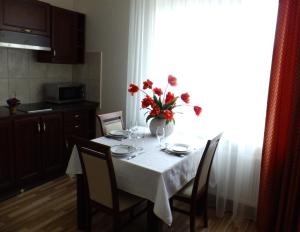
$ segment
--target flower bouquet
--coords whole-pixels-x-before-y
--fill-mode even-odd
[[[10,113],[15,113],[16,111],[16,107],[20,104],[20,100],[15,97],[13,97],[8,99],[7,98],[7,103],[9,107]]]
[[[170,91],[167,92],[169,86],[173,87],[177,86],[177,78],[169,74],[168,79],[168,84],[166,88],[163,93],[162,88],[154,87],[153,89],[153,82],[148,79],[143,82],[143,87],[141,90],[136,84],[130,84],[128,90],[132,96],[140,90],[145,96],[142,100],[141,105],[142,108],[147,110],[146,114],[146,123],[151,119],[158,119],[165,120],[165,124],[167,125],[171,123],[175,124],[174,113],[175,115],[174,109],[181,106],[188,106],[192,107],[196,115],[199,116],[202,110],[202,108],[198,106],[194,106],[188,105],[190,101],[190,96],[187,92],[183,93],[179,96],[175,96],[175,94]],[[183,104],[177,106],[177,102],[180,98]],[[150,90],[149,94],[145,91],[149,91]]]

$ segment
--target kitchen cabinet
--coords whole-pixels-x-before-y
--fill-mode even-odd
[[[10,119],[0,119],[0,145],[1,149],[0,154],[0,192],[9,192],[13,187],[14,189],[15,181],[15,177],[14,172],[15,174],[14,162],[15,158],[14,158],[12,142],[13,141],[12,134],[12,120]]]
[[[84,63],[84,58],[85,18],[83,14],[79,13],[56,7],[51,7],[51,13],[52,17],[51,26],[52,31],[51,38],[51,43],[52,51],[48,52],[42,51],[38,52],[38,62],[60,63],[73,64],[80,63]]]
[[[41,117],[41,131],[42,129],[41,138],[41,152],[43,159],[42,167],[43,171],[44,178],[49,178],[54,177],[63,173],[64,169],[64,163],[65,161],[63,151],[63,133],[62,135],[63,127],[63,123],[62,116],[59,112],[58,114],[52,114],[46,115]]]
[[[24,189],[28,189],[55,178],[59,176],[64,175],[67,165],[69,159],[71,146],[69,146],[68,139],[70,136],[75,135],[89,139],[95,138],[96,112],[97,103],[84,101],[75,103],[63,104],[50,104],[48,103],[44,106],[52,109],[52,111],[35,113],[30,114],[22,111],[17,111],[17,114],[10,115],[8,108],[0,107],[0,200],[18,193]],[[23,109],[33,109],[42,105],[40,104],[23,104]]]
[[[64,112],[64,134],[65,148],[64,146],[66,157],[66,164],[68,162],[72,148],[69,143],[69,137],[73,135],[89,139],[95,138],[93,131],[95,131],[95,127],[92,128],[92,133],[90,130],[91,127],[96,125],[94,124],[95,118],[95,110],[79,109],[81,110],[72,110]],[[90,115],[93,114],[93,118],[91,120]]]
[[[88,126],[88,111],[86,110],[71,110],[73,111],[64,112],[64,131],[65,137],[69,137],[70,135],[74,135],[86,138],[89,138],[88,133],[89,135]]]
[[[5,30],[17,32],[28,33],[36,35],[50,36],[50,5],[46,3],[34,0],[0,0],[0,29]]]
[[[54,114],[49,114],[41,116],[30,116],[19,118],[14,120],[14,129],[16,153],[16,175],[19,189],[30,186],[44,179],[46,179],[52,176],[59,175],[63,168],[64,162],[62,148],[62,116],[59,112]]]

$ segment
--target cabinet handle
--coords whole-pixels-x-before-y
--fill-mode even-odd
[[[74,115],[75,118],[79,118],[80,116],[81,115],[78,114]]]
[[[33,31],[31,30],[26,28],[22,30],[27,33],[31,33]]]
[[[46,130],[46,125],[44,121],[43,123],[43,127],[44,133]]]
[[[79,125],[75,125],[75,128],[79,128]]]
[[[57,50],[53,49],[53,57],[57,56],[56,55],[56,51]]]
[[[39,134],[41,130],[41,128],[40,123],[38,121],[37,126]]]

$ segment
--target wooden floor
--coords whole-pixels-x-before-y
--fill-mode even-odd
[[[0,203],[0,232],[76,232],[80,231],[76,227],[76,202],[75,181],[67,177],[62,177],[21,194],[6,201]],[[208,229],[203,229],[201,217],[198,221],[197,231],[217,231],[251,232],[255,230],[255,224],[250,221],[245,221],[237,223],[231,222],[229,214],[220,220],[214,216],[214,210],[209,210],[209,222]],[[174,213],[174,222],[172,227],[166,228],[166,231],[180,232],[189,231],[189,221],[187,216],[178,213]],[[93,224],[93,231],[102,231],[106,232],[111,230],[111,222],[109,217],[103,214],[99,214],[94,217]],[[131,224],[123,231],[132,232],[139,232],[146,231],[146,216],[142,216]]]

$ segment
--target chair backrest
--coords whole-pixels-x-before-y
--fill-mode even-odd
[[[98,119],[100,126],[100,128],[102,135],[107,135],[109,131],[114,130],[119,130],[124,129],[122,113],[122,111],[118,111],[116,112],[108,113],[104,114],[96,115]]]
[[[119,205],[117,188],[115,175],[111,157],[110,148],[109,146],[104,145],[92,142],[85,139],[76,137],[72,137],[72,143],[76,145],[77,147],[82,167],[86,194],[89,199],[94,201],[108,208],[114,209],[118,209]]]
[[[219,134],[219,135],[212,139],[213,140],[208,140],[204,151],[200,162],[198,168],[196,176],[195,176],[193,189],[192,196],[194,199],[202,193],[207,193],[209,177],[210,176],[210,172],[213,161],[214,156],[220,139],[222,135],[223,134]]]

